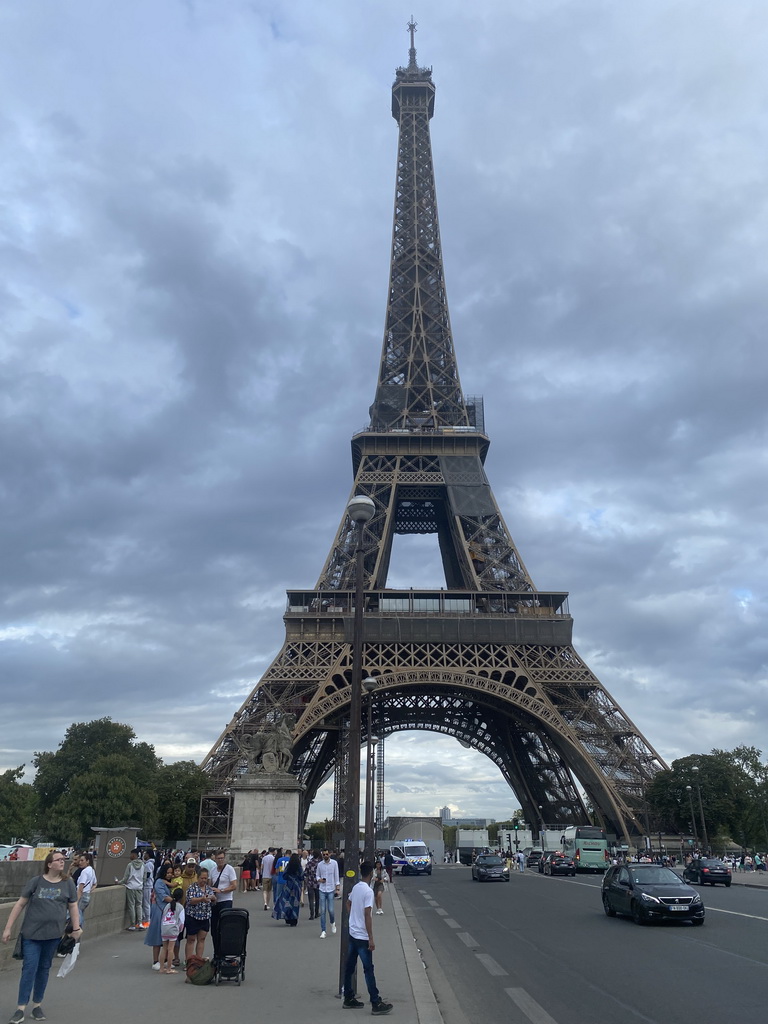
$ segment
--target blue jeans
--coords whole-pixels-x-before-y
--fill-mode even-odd
[[[82,926],[84,919],[86,908],[88,907],[91,898],[90,893],[86,894],[84,893],[78,902],[78,906],[81,926]]]
[[[45,940],[23,939],[23,961],[21,978],[19,984],[18,1005],[26,1007],[31,995],[34,1002],[38,1004],[42,1002],[46,989],[50,967],[59,944],[60,938]]]
[[[329,915],[331,924],[335,924],[334,903],[334,890],[329,892],[319,891],[319,904],[320,924],[322,932],[326,931],[326,911]]]
[[[344,999],[351,999],[355,994],[352,988],[352,981],[358,957],[362,962],[365,979],[372,1006],[380,1002],[380,995],[375,981],[372,952],[368,948],[369,938],[359,939],[350,935],[344,974]]]

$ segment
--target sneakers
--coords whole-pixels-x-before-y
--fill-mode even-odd
[[[125,930],[132,932],[136,931],[138,929],[134,926],[130,926]]]
[[[393,1004],[381,1000],[377,1003],[372,1005],[371,1011],[372,1015],[384,1015],[389,1013],[393,1008]]]
[[[348,998],[344,998],[343,1003],[343,1008],[362,1008],[364,1005],[364,1003],[358,1000],[353,996]]]
[[[377,915],[383,915],[384,913],[383,909],[377,909],[376,912]]]
[[[323,939],[325,939],[327,934],[326,931],[322,931],[320,934],[320,938]]]
[[[155,971],[160,971],[160,962],[156,962],[152,964],[152,970]]]
[[[332,923],[331,926],[331,930],[332,934],[336,934],[337,930],[335,923]]]
[[[38,1006],[32,1009],[31,1014],[31,1019],[38,1021],[44,1021],[47,1019],[44,1014],[42,1007]]]
[[[23,1010],[17,1009],[12,1016],[10,1020],[9,1024],[21,1024],[25,1019],[25,1015]]]

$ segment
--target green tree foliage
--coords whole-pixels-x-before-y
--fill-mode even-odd
[[[159,767],[154,780],[154,788],[157,800],[159,830],[156,834],[169,841],[174,841],[196,831],[198,821],[200,798],[210,787],[210,780],[207,774],[193,761],[181,761]],[[151,830],[146,834],[155,834]]]
[[[39,797],[42,810],[48,810],[69,793],[75,781],[80,776],[92,773],[95,764],[100,758],[112,755],[118,755],[129,759],[131,776],[149,780],[160,764],[153,747],[146,743],[136,743],[135,731],[128,725],[116,723],[108,717],[86,723],[74,723],[68,729],[62,742],[56,752],[38,752],[33,761],[37,771],[33,785]]]
[[[443,837],[444,845],[446,850],[455,850],[456,846],[456,838],[457,826],[443,826]]]
[[[670,769],[657,774],[649,786],[646,794],[658,827],[666,831],[691,835],[691,803],[693,807],[696,834],[702,839],[701,814],[699,806],[699,791],[710,843],[715,835],[728,836],[735,842],[752,847],[764,847],[768,841],[768,831],[765,827],[768,789],[768,767],[761,762],[761,751],[756,748],[742,746],[730,751],[713,749],[710,754],[694,754],[674,761]]]
[[[20,782],[25,766],[22,765],[15,769],[10,769],[0,775],[0,842],[9,843],[13,837],[23,837],[29,841],[35,831],[36,825],[38,799],[32,785]]]

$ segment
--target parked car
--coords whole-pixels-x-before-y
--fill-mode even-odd
[[[609,868],[603,877],[601,894],[604,911],[609,918],[618,914],[630,916],[639,925],[659,920],[674,920],[689,921],[695,925],[704,925],[705,909],[699,894],[668,867],[641,863],[639,864],[615,865]]]
[[[505,860],[496,855],[486,854],[480,854],[476,859],[472,867],[472,880],[483,881],[499,880],[509,882],[509,872]]]
[[[533,850],[527,855],[526,864],[528,868],[537,868],[544,855],[543,851]]]
[[[696,858],[683,870],[683,879],[694,883],[715,885],[722,882],[726,887],[730,887],[732,878],[731,869],[721,860],[714,858]]]
[[[541,863],[541,869],[543,874],[551,876],[558,875],[565,875],[576,876],[576,866],[574,861],[571,857],[559,852],[552,852],[544,857]]]

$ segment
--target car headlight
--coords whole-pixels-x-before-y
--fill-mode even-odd
[[[691,900],[691,904],[697,904],[702,902],[700,895],[698,893],[694,893],[694,894]]]
[[[509,870],[506,866],[504,867],[503,868],[503,873],[508,873],[509,871]]]
[[[642,900],[649,902],[653,902],[659,904],[660,900],[653,895],[643,892],[640,894]]]

